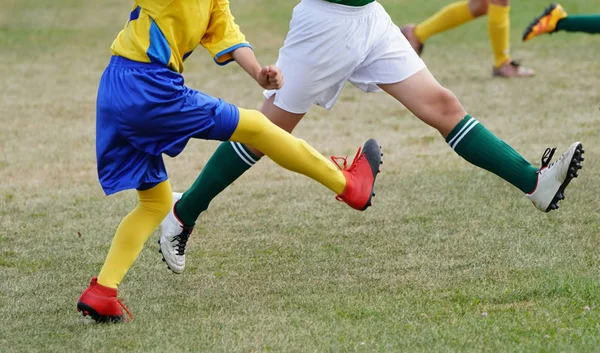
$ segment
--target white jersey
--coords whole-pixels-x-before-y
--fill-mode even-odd
[[[274,104],[285,111],[298,114],[306,113],[313,104],[332,109],[346,81],[366,92],[376,92],[382,90],[376,85],[401,82],[423,69],[425,65],[382,6],[377,1],[361,7],[346,6],[319,0],[303,0],[294,8],[289,31],[276,64],[282,71],[284,78],[284,86],[279,90],[271,90],[263,92],[267,99],[276,94]]]

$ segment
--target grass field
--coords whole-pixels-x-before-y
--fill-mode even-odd
[[[558,155],[577,139],[587,148],[584,169],[570,187],[558,213],[539,213],[516,188],[458,158],[439,136],[384,94],[366,95],[349,86],[332,112],[315,107],[296,132],[325,154],[351,154],[368,137],[377,137],[386,152],[374,207],[363,213],[352,211],[315,182],[283,170],[266,158],[214,201],[202,218],[188,247],[188,270],[182,275],[173,275],[160,260],[155,233],[119,289],[136,320],[125,325],[97,325],[75,313],[76,299],[102,264],[118,222],[137,202],[133,191],[105,198],[96,179],[94,142],[96,85],[109,57],[108,46],[127,18],[131,2],[118,0],[3,0],[0,6],[0,196],[0,352],[587,352],[600,351],[600,161],[600,90],[600,36],[556,34],[522,45],[520,35],[527,23],[548,4],[543,0],[513,1],[512,54],[539,73],[533,80],[491,79],[491,59],[485,18],[430,40],[423,57],[436,77],[459,97],[468,111],[536,164],[547,146],[558,146]],[[264,65],[275,61],[296,0],[233,0],[232,9]],[[219,69],[206,52],[197,51],[186,66],[186,84],[243,106],[255,108],[261,105],[261,90],[234,64]],[[194,140],[180,157],[167,161],[175,191],[189,187],[217,144]],[[421,20],[448,1],[381,0],[398,24]],[[571,0],[562,2],[571,13],[599,11],[592,0]]]

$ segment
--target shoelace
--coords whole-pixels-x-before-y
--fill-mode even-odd
[[[356,154],[350,167],[347,166],[347,160],[348,156],[344,157],[338,156],[332,156],[330,157],[333,162],[337,165],[339,169],[343,171],[347,171],[353,175],[356,170],[356,164],[362,150],[362,147],[359,147]],[[343,200],[339,195],[337,197],[336,195],[336,200],[340,201],[344,201]],[[343,161],[342,165],[337,161]]]
[[[173,238],[172,242],[178,241],[178,244],[176,245],[177,251],[177,255],[181,256],[185,255],[185,250],[187,242],[193,230],[193,227],[189,227],[183,226],[182,232]]]
[[[556,163],[557,162],[551,163],[550,162],[555,152],[556,148],[547,148],[544,153],[541,159],[541,165],[540,170],[544,169],[546,167],[550,168],[550,167]]]
[[[333,162],[337,165],[340,170],[345,170],[351,172],[355,171],[355,166],[359,156],[362,150],[362,147],[359,147],[353,161],[352,165],[349,168],[347,165],[347,160],[348,156],[344,157],[338,156],[332,156],[330,157]],[[339,164],[338,160],[343,161],[342,165]]]
[[[122,303],[120,298],[118,298],[116,299],[118,303],[125,311],[129,317],[129,319],[124,318],[124,322],[132,322],[133,320],[133,316],[127,307]]]

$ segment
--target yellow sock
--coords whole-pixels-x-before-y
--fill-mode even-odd
[[[255,110],[240,109],[240,117],[239,124],[229,140],[246,144],[255,148],[266,155],[279,165],[287,169],[307,176],[319,182],[337,194],[342,194],[346,185],[346,181],[343,174],[335,164],[328,160],[303,140],[298,139],[272,123],[261,113]]]
[[[489,4],[488,9],[488,30],[495,60],[495,67],[497,68],[510,59],[509,54],[509,39],[510,23],[509,18],[510,6],[502,6],[493,4]]]
[[[137,207],[133,210],[123,219],[118,228],[114,237],[108,254],[103,267],[98,277],[98,283],[104,286],[116,289],[128,270],[132,265],[142,249],[144,244],[152,233],[160,224],[169,211],[172,205],[172,194],[170,182],[167,180],[150,189],[142,191],[138,191],[139,201]]]
[[[474,19],[474,17],[471,13],[468,6],[468,1],[457,1],[443,8],[438,12],[416,26],[415,31],[415,35],[422,44],[430,37],[438,33],[446,31]]]

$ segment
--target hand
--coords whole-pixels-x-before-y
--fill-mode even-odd
[[[269,65],[262,68],[257,76],[256,80],[259,85],[265,89],[271,90],[272,89],[280,89],[283,84],[283,76],[280,70],[277,66],[273,65]]]

